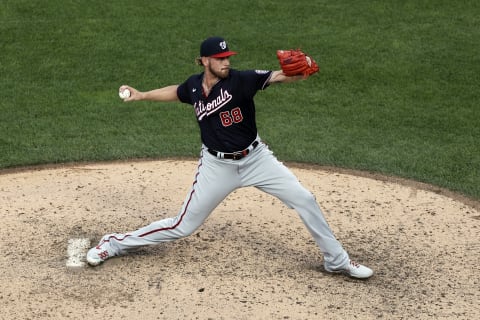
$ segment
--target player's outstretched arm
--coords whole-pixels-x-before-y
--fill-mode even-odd
[[[269,80],[269,83],[284,83],[297,81],[306,79],[306,77],[302,75],[290,76],[286,76],[281,69],[276,71],[273,71],[271,76]]]
[[[145,100],[154,101],[166,102],[171,101],[178,101],[177,91],[178,85],[174,85],[168,86],[162,88],[156,89],[150,91],[142,92],[134,88],[127,85],[123,85],[119,87],[119,92],[123,92],[126,90],[130,90],[130,96],[123,98],[124,102]]]

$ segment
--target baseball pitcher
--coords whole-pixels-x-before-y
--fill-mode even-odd
[[[181,208],[175,216],[157,221],[132,232],[105,235],[97,245],[87,252],[87,261],[91,266],[95,266],[114,256],[122,255],[141,247],[174,240],[191,235],[229,194],[238,188],[252,186],[276,197],[289,207],[295,209],[323,254],[325,270],[329,272],[340,272],[355,278],[369,278],[374,273],[371,269],[353,261],[332,232],[313,194],[303,187],[291,171],[280,162],[260,137],[257,131],[254,97],[258,91],[267,89],[271,84],[290,82],[305,79],[318,72],[319,68],[315,60],[300,50],[278,50],[276,54],[282,70],[271,71],[265,70],[250,70],[240,71],[231,68],[230,57],[238,53],[230,50],[224,38],[211,36],[202,42],[200,48],[200,56],[196,61],[203,69],[201,73],[190,76],[183,83],[143,92],[127,85],[122,85],[119,89],[119,93],[126,102],[145,100],[165,102],[170,101],[179,101],[192,106],[200,128],[202,145],[195,178]]]

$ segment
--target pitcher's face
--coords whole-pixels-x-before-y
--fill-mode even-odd
[[[209,72],[213,75],[218,78],[223,79],[228,77],[230,68],[230,64],[229,57],[219,58],[212,58],[211,57],[207,58],[208,63],[205,65]]]

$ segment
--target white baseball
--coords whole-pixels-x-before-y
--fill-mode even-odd
[[[131,93],[129,89],[125,89],[125,90],[119,92],[119,96],[121,99],[125,99],[129,97],[130,97]]]

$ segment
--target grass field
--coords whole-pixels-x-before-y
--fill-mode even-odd
[[[291,84],[274,86],[256,96],[258,125],[261,134],[282,161],[305,162],[371,171],[413,179],[449,189],[480,200],[480,89],[480,3],[476,1],[293,1],[110,1],[39,1],[3,0],[0,9],[0,85],[2,92],[0,103],[0,168],[39,164],[153,157],[198,156],[200,141],[193,111],[186,105],[143,102],[123,104],[117,96],[118,86],[126,83],[143,90],[182,82],[191,74],[201,70],[194,63],[201,40],[210,35],[222,35],[239,54],[230,60],[234,68],[242,69],[278,69],[275,50],[300,47],[313,56],[320,65],[321,72],[307,81]]]

